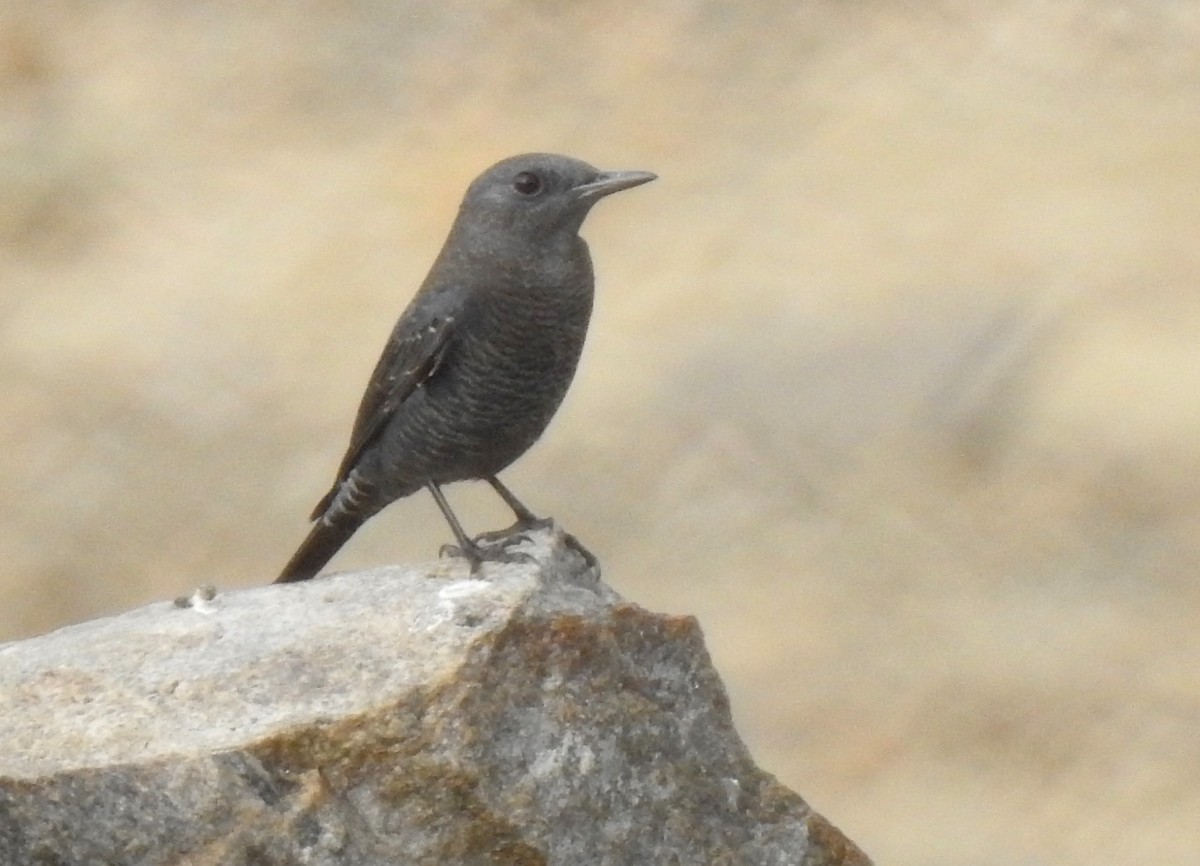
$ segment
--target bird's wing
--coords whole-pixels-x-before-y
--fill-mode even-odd
[[[321,515],[335,495],[341,482],[347,478],[364,451],[379,435],[401,405],[419,385],[435,372],[461,317],[462,307],[459,293],[449,289],[419,294],[397,323],[373,371],[359,407],[349,445],[340,465],[335,485],[314,511],[313,520]]]

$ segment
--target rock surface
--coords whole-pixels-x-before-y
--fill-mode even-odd
[[[396,567],[160,604],[0,647],[0,864],[24,865],[163,864],[392,866],[396,864],[773,864],[868,864],[866,856],[802,800],[755,766],[733,727],[726,697],[693,619],[655,615],[619,599],[549,530],[522,547],[534,561],[487,565],[477,580],[456,560],[421,568]]]

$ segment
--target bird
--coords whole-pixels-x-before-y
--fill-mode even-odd
[[[450,527],[456,543],[441,550],[467,558],[473,574],[485,560],[508,558],[503,540],[548,523],[522,504],[497,476],[538,441],[567,393],[583,348],[593,304],[594,276],[588,245],[579,232],[587,214],[601,198],[657,179],[649,171],[602,171],[581,160],[559,154],[531,153],[506,158],[487,169],[469,185],[440,253],[392,331],[366,387],[335,482],[311,513],[312,529],[275,580],[276,584],[312,579],[363,524],[389,504],[424,489],[428,490]],[[467,480],[485,480],[513,512],[517,520],[510,529],[469,538],[447,501],[441,486]],[[592,566],[596,559],[570,535],[566,536]]]

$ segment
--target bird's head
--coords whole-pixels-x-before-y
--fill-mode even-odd
[[[508,158],[489,168],[472,183],[465,196],[457,219],[458,227],[473,234],[482,233],[497,243],[507,241],[546,243],[574,237],[591,207],[600,199],[613,193],[654,180],[657,175],[643,171],[601,171],[582,161],[561,155],[534,153]]]

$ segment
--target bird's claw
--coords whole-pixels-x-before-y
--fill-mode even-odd
[[[466,559],[470,565],[472,575],[477,573],[484,562],[517,563],[537,561],[532,555],[522,552],[512,552],[508,550],[509,544],[499,544],[487,546],[481,546],[473,544],[471,548],[464,550],[462,546],[453,544],[444,544],[439,551],[439,557],[450,557]]]
[[[554,522],[552,517],[525,521],[519,520],[512,525],[504,529],[485,532],[475,536],[473,540],[476,544],[489,545],[499,545],[503,547],[528,539],[529,533],[552,527]]]
[[[589,550],[572,534],[564,531],[562,534],[563,543],[568,547],[574,550],[584,560],[586,568],[595,570],[598,577],[600,573],[600,565],[598,560],[594,554]]]
[[[444,544],[439,551],[440,557],[466,558],[471,565],[472,574],[477,572],[484,561],[503,562],[533,562],[537,559],[528,553],[510,551],[513,546],[528,541],[531,533],[553,527],[555,523],[551,517],[528,521],[518,521],[506,529],[484,532],[474,537],[469,548],[464,550],[462,546],[454,544]],[[560,531],[562,543],[568,548],[576,552],[583,560],[587,569],[595,569],[598,575],[600,568],[598,559],[572,533]]]
[[[519,521],[507,529],[483,533],[475,537],[474,542],[483,549],[489,548],[505,552],[512,546],[529,540],[529,534],[554,526],[553,518],[545,518],[526,522]],[[564,546],[576,552],[584,561],[586,568],[600,573],[600,565],[596,556],[581,543],[574,534],[564,531],[559,531]],[[526,554],[517,554],[526,559],[532,559]]]

